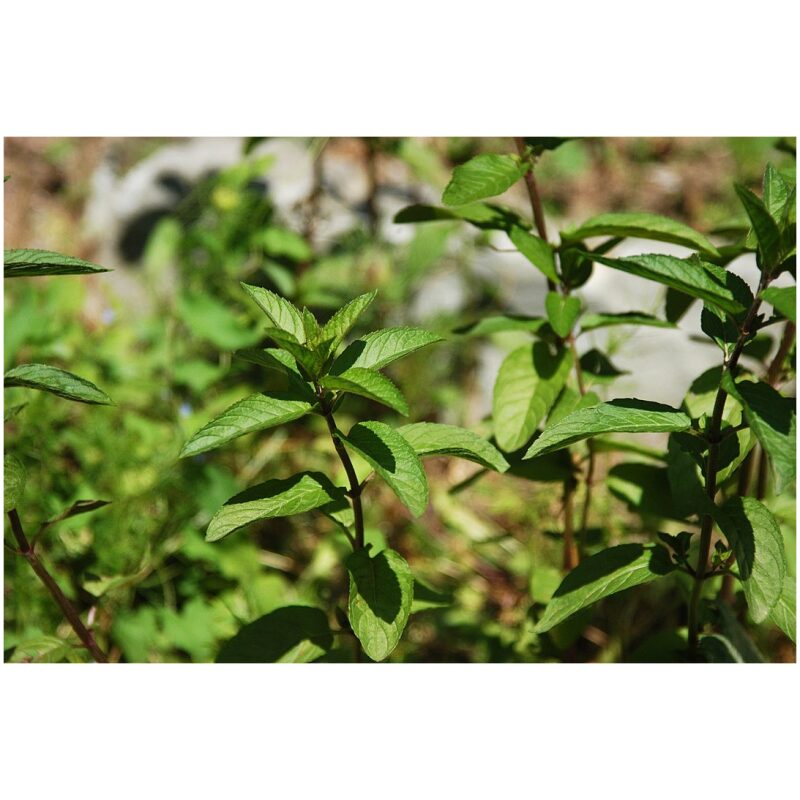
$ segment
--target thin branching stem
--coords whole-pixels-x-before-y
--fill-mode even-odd
[[[726,373],[735,374],[739,359],[750,334],[752,325],[761,304],[761,293],[769,283],[770,278],[767,272],[763,270],[759,283],[758,290],[741,326],[737,341],[730,355],[724,362],[719,386],[706,436],[709,443],[705,474],[705,485],[707,498],[713,505],[717,491],[717,476],[721,436],[720,432],[727,394],[721,383]],[[705,513],[702,518],[699,550],[695,580],[689,603],[688,616],[689,648],[692,659],[696,656],[699,637],[699,603],[705,578],[707,574],[708,562],[710,554],[714,520],[710,513]]]
[[[83,644],[89,651],[95,661],[99,663],[107,663],[108,659],[106,655],[96,642],[92,633],[83,623],[77,611],[50,574],[28,541],[16,509],[7,512],[13,534],[19,547],[20,554],[25,558],[58,605],[64,615]]]

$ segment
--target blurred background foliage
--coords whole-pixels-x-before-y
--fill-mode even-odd
[[[6,390],[5,405],[27,404],[5,423],[5,441],[29,468],[21,515],[30,531],[80,498],[113,501],[93,514],[68,519],[45,531],[39,549],[67,595],[92,616],[95,632],[115,660],[134,662],[211,661],[241,626],[286,605],[312,605],[330,611],[346,601],[346,578],[341,563],[350,546],[328,519],[314,514],[263,522],[215,545],[203,541],[204,528],[221,503],[251,483],[314,468],[342,478],[322,419],[312,416],[290,426],[240,438],[224,449],[179,462],[176,455],[189,435],[233,401],[279,377],[232,356],[233,351],[259,343],[263,321],[239,289],[239,280],[268,286],[325,319],[346,299],[376,288],[379,297],[359,324],[362,329],[421,322],[449,339],[388,369],[409,399],[412,419],[465,425],[488,435],[480,392],[480,339],[453,335],[451,331],[503,307],[496,282],[467,267],[491,239],[452,221],[411,227],[396,235],[390,212],[414,201],[436,202],[453,166],[480,152],[509,152],[511,140],[465,138],[296,140],[313,163],[310,189],[288,209],[275,204],[269,178],[280,159],[255,138],[237,143],[239,158],[192,181],[161,175],[174,200],[170,207],[143,210],[124,230],[86,229],[86,208],[97,200],[103,165],[121,177],[177,141],[157,139],[10,139],[5,141],[5,247],[43,247],[95,260],[116,270],[107,275],[16,280],[5,286],[5,369],[23,361],[55,364],[92,380],[116,401],[112,407],[87,407],[23,389]],[[413,521],[387,488],[371,483],[366,498],[367,541],[388,542],[407,558],[422,586],[406,633],[391,661],[627,661],[667,659],[682,647],[680,634],[656,633],[685,625],[682,606],[662,583],[628,591],[568,620],[544,639],[533,634],[533,625],[562,577],[559,476],[481,474],[464,461],[428,460],[432,502],[423,518]],[[726,139],[610,138],[569,141],[543,158],[537,173],[549,218],[571,222],[601,211],[638,210],[667,214],[708,233],[742,219],[732,180],[757,187],[766,161],[793,171],[792,140],[737,138]],[[87,656],[24,560],[5,551],[5,659],[15,661],[84,661]],[[602,480],[612,491],[597,491],[591,539],[595,547],[621,541],[651,539],[660,522],[656,511],[643,531],[611,452],[601,460]],[[331,164],[357,175],[365,190],[348,205],[347,225],[325,232],[334,190],[325,175]],[[755,641],[767,660],[794,661],[794,646],[776,628],[755,630]],[[391,411],[352,396],[341,409],[341,427],[360,418],[385,418]],[[794,565],[794,498],[775,500]],[[346,636],[341,639],[326,660],[349,660],[353,655]],[[511,191],[502,201],[525,213],[526,197]],[[447,275],[461,275],[458,302],[451,302]]]

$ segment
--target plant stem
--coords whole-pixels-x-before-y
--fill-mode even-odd
[[[545,242],[548,240],[545,220],[540,196],[534,173],[534,161],[530,159],[524,178],[530,201],[535,224],[539,235]],[[523,137],[514,137],[515,143],[521,158],[526,158],[526,146]],[[555,284],[548,278],[547,282],[548,288],[552,292],[555,288]]]
[[[740,328],[739,336],[731,354],[723,363],[723,368],[711,418],[706,435],[709,445],[709,450],[706,465],[705,486],[708,499],[713,505],[716,496],[721,424],[727,394],[721,384],[726,372],[734,374],[742,352],[750,333],[750,329],[761,304],[761,293],[771,280],[765,270],[761,276],[755,297]],[[709,560],[714,521],[711,514],[705,513],[702,518],[699,550],[695,580],[689,604],[688,615],[689,650],[692,660],[696,657],[699,638],[698,619],[699,602]]]
[[[354,467],[344,444],[339,436],[339,432],[334,419],[331,407],[324,398],[322,390],[317,386],[317,392],[320,402],[320,407],[324,416],[335,448],[347,475],[350,487],[348,494],[352,503],[354,514],[355,537],[354,550],[363,549],[365,545],[363,510],[361,500],[362,487],[358,480]]]
[[[12,509],[8,514],[11,528],[19,547],[21,555],[27,560],[35,573],[46,587],[77,635],[97,663],[107,663],[108,659],[106,655],[99,647],[95,641],[91,631],[87,629],[71,602],[63,593],[54,579],[49,573],[29,543],[25,534],[16,509]]]

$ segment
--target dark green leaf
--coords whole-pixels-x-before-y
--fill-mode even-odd
[[[368,462],[385,481],[414,516],[418,517],[424,512],[428,502],[428,483],[422,464],[410,444],[396,431],[383,423],[375,421],[361,422],[352,427],[348,435],[338,434],[345,443]]]
[[[252,487],[228,500],[210,521],[206,534],[206,541],[213,542],[256,521],[271,518],[289,516],[305,512],[335,501],[341,501],[344,496],[344,490],[334,486],[326,476],[320,473],[303,472],[286,479],[274,479]]]
[[[40,364],[24,364],[13,368],[5,373],[4,382],[5,387],[24,387],[48,392],[69,400],[91,404],[110,405],[114,402],[101,390],[91,382],[73,374],[54,367]]]
[[[559,337],[564,338],[568,336],[580,314],[581,308],[581,301],[577,296],[563,295],[551,290],[547,295],[545,301],[545,307],[550,325]]]
[[[686,414],[663,404],[635,399],[618,399],[607,403],[603,403],[574,412],[555,425],[547,427],[526,453],[525,458],[529,458],[566,447],[575,442],[600,434],[620,432],[638,433],[643,432],[670,432],[686,430],[691,427],[691,421]]]
[[[493,420],[495,437],[501,449],[508,452],[516,451],[529,440],[556,400],[565,383],[572,364],[571,355],[567,349],[561,347],[554,354],[548,345],[542,342],[526,344],[509,354],[500,367],[493,394]]]
[[[442,200],[446,206],[460,206],[503,193],[525,174],[526,166],[520,163],[519,159],[510,155],[482,154],[455,168],[453,175],[442,196]]]
[[[412,447],[417,455],[422,457],[429,456],[448,455],[463,458],[499,472],[505,472],[508,468],[508,463],[501,453],[485,439],[470,431],[456,426],[434,423],[421,422],[402,426],[396,430]]]
[[[677,510],[671,501],[670,488],[667,469],[652,464],[636,463],[624,463],[613,466],[609,472],[606,481],[606,486],[611,493],[642,517],[682,520],[683,516]]]
[[[581,319],[581,332],[619,325],[632,325],[671,328],[677,327],[675,323],[641,312],[626,312],[624,313],[611,313],[585,314]]]
[[[365,652],[374,661],[381,661],[388,657],[398,644],[411,612],[414,590],[414,580],[407,562],[394,550],[384,550],[371,558],[368,549],[354,551],[347,559],[346,565],[350,575],[350,592],[348,610],[349,621]]]
[[[714,256],[720,255],[715,246],[704,236],[687,225],[662,215],[646,213],[606,213],[593,217],[575,229],[562,231],[561,235],[562,241],[577,241],[596,236],[630,237],[667,242],[684,246]]]
[[[400,327],[378,330],[354,341],[344,350],[334,362],[330,370],[332,374],[338,375],[353,367],[359,367],[376,370],[421,348],[442,340],[439,336],[422,329],[410,327]]]
[[[588,382],[605,383],[609,383],[618,377],[625,374],[629,374],[628,372],[617,368],[604,353],[597,349],[591,349],[582,356],[580,358],[581,369]]]
[[[757,623],[765,620],[780,598],[787,569],[783,542],[779,526],[770,511],[761,502],[751,497],[734,497],[727,501],[715,514],[716,520],[736,556],[736,562],[752,618]]]
[[[33,249],[10,249],[4,251],[4,278],[97,273],[111,271],[105,268],[81,259],[47,250]]]
[[[559,281],[555,266],[555,261],[552,247],[544,240],[521,227],[513,227],[509,235],[512,242],[519,252],[523,255],[553,283],[558,283]]]
[[[665,300],[665,315],[667,320],[672,323],[677,323],[685,314],[693,303],[697,299],[673,288],[668,287]]]
[[[490,204],[475,203],[452,209],[448,209],[424,205],[412,205],[400,211],[394,218],[394,222],[399,224],[443,221],[448,220],[462,220],[470,223],[481,230],[501,230],[509,232],[515,228],[525,228],[525,223],[519,216],[507,209]]]
[[[392,381],[380,373],[369,369],[358,367],[352,367],[337,375],[329,375],[322,378],[320,383],[323,387],[334,390],[352,393],[368,398],[383,404],[406,416],[409,412],[408,405],[402,393]]]
[[[663,254],[647,254],[626,258],[614,259],[593,255],[593,260],[615,269],[666,285],[681,292],[714,304],[723,310],[736,314],[746,309],[735,297],[733,291],[717,279],[710,269],[696,258],[687,260]]]
[[[275,610],[246,625],[231,639],[224,643],[216,659],[216,663],[307,663],[320,657],[332,647],[333,638],[326,615],[320,609],[302,606],[286,606]]]
[[[181,450],[180,458],[197,455],[216,448],[244,434],[273,427],[301,417],[311,410],[313,404],[303,397],[292,392],[269,395],[262,393],[253,394],[231,406],[194,434]]]
[[[554,594],[535,630],[539,633],[546,632],[580,610],[603,598],[631,587],[645,583],[672,572],[675,568],[666,549],[661,545],[647,546],[636,544],[625,544],[607,549],[584,560],[566,576]]]
[[[777,224],[761,200],[751,191],[744,186],[736,183],[735,188],[753,227],[762,261],[762,267],[771,272],[780,263],[781,249],[781,235]]]
[[[675,512],[682,518],[688,517],[694,514],[701,515],[709,512],[711,504],[703,485],[696,462],[690,451],[684,448],[683,443],[686,439],[680,434],[672,434],[669,438],[668,446],[667,467],[672,502]]]
[[[795,478],[796,462],[796,419],[795,404],[792,399],[784,397],[770,385],[764,382],[741,381],[736,384],[726,370],[723,380],[723,386],[743,407],[748,424],[769,456],[775,468],[778,478],[778,493]]]

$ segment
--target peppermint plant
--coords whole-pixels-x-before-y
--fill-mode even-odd
[[[421,459],[429,456],[450,455],[464,458],[502,473],[509,466],[499,450],[475,433],[455,426],[422,422],[395,427],[378,420],[362,420],[343,433],[334,414],[348,395],[359,395],[383,405],[403,416],[410,412],[402,392],[381,370],[394,361],[441,340],[439,336],[414,326],[380,329],[346,342],[349,332],[377,295],[374,291],[355,297],[322,325],[306,307],[301,310],[286,299],[262,287],[242,283],[242,288],[265,314],[268,323],[263,333],[275,346],[239,352],[239,357],[285,376],[285,390],[258,392],[237,402],[196,432],[183,447],[181,457],[193,457],[224,445],[242,435],[279,426],[312,414],[322,416],[346,478],[345,486],[323,473],[311,471],[266,480],[229,499],[213,516],[206,531],[206,540],[214,543],[256,522],[317,510],[332,520],[348,539],[353,549],[344,562],[350,581],[346,615],[338,614],[339,633],[352,633],[369,659],[384,661],[398,644],[412,611],[414,580],[411,568],[401,553],[389,548],[376,552],[365,541],[364,508],[366,489],[373,475],[384,481],[414,518],[422,515],[428,504],[428,483]],[[327,616],[318,609],[287,607],[244,627],[220,652],[220,660],[264,660],[280,654],[271,641],[312,642],[306,650],[294,648],[291,658],[314,661],[329,649],[332,634]],[[356,455],[371,471],[360,475],[352,458]]]
[[[18,510],[24,502],[27,473],[23,453],[16,453],[13,446],[4,452],[4,509],[9,521],[16,546],[5,545],[11,552],[24,557],[58,606],[85,648],[96,662],[107,662],[107,656],[97,643],[90,627],[85,624],[73,603],[64,593],[47,568],[39,552],[38,543],[43,533],[57,523],[71,517],[93,511],[108,504],[100,500],[80,500],[53,518],[41,522],[34,537],[28,539]],[[22,388],[45,392],[70,401],[94,405],[112,405],[108,395],[91,382],[68,371],[47,364],[29,363],[14,366],[4,374],[4,388]],[[47,250],[31,249],[4,250],[4,279],[101,273],[109,270],[87,261]],[[26,402],[5,408],[5,423],[23,412]],[[66,658],[71,658],[71,647],[64,646]]]
[[[727,229],[734,239],[717,247],[703,234],[676,220],[652,213],[604,213],[560,232],[558,244],[549,241],[534,167],[541,156],[565,140],[517,138],[516,154],[484,153],[457,167],[442,197],[443,207],[411,205],[395,217],[402,224],[459,218],[483,230],[504,232],[510,242],[546,279],[545,317],[502,315],[482,319],[456,332],[469,337],[510,330],[530,332],[532,341],[511,352],[502,363],[495,383],[492,416],[495,443],[507,454],[511,474],[563,483],[564,577],[535,627],[540,636],[600,599],[630,587],[673,574],[686,593],[686,634],[690,659],[743,660],[752,652],[729,609],[733,580],[741,585],[753,623],[770,620],[795,639],[795,590],[778,521],[763,501],[769,462],[775,477],[775,492],[784,491],[795,478],[795,403],[775,388],[794,373],[795,286],[773,285],[777,277],[796,274],[795,182],[770,166],[765,172],[761,199],[743,185],[736,188],[747,223]],[[692,384],[680,409],[641,398],[618,398],[604,403],[590,387],[611,383],[620,374],[606,354],[594,349],[580,353],[579,342],[583,333],[613,326],[675,327],[691,304],[702,301],[702,331],[722,352],[721,365],[700,375]],[[614,465],[607,478],[609,488],[643,515],[643,523],[666,519],[686,529],[673,533],[653,529],[651,542],[626,543],[587,554],[585,541],[598,453],[633,453],[637,461]],[[592,315],[574,292],[590,279],[595,267],[615,269],[668,287],[664,318],[639,311]],[[667,242],[694,251],[687,257],[652,253],[612,258],[613,249],[626,237]],[[764,329],[782,324],[781,344],[764,376],[739,364],[742,356],[762,350]],[[522,181],[530,200],[532,220],[484,200],[502,193]],[[761,276],[753,288],[726,267],[734,258],[754,253]],[[634,433],[669,433],[668,448],[662,451],[608,436]],[[581,519],[576,532],[572,508],[577,494],[582,496]],[[757,468],[759,497],[749,496],[750,477]],[[725,629],[704,636],[707,626]],[[760,313],[765,304],[773,307],[772,315]]]

